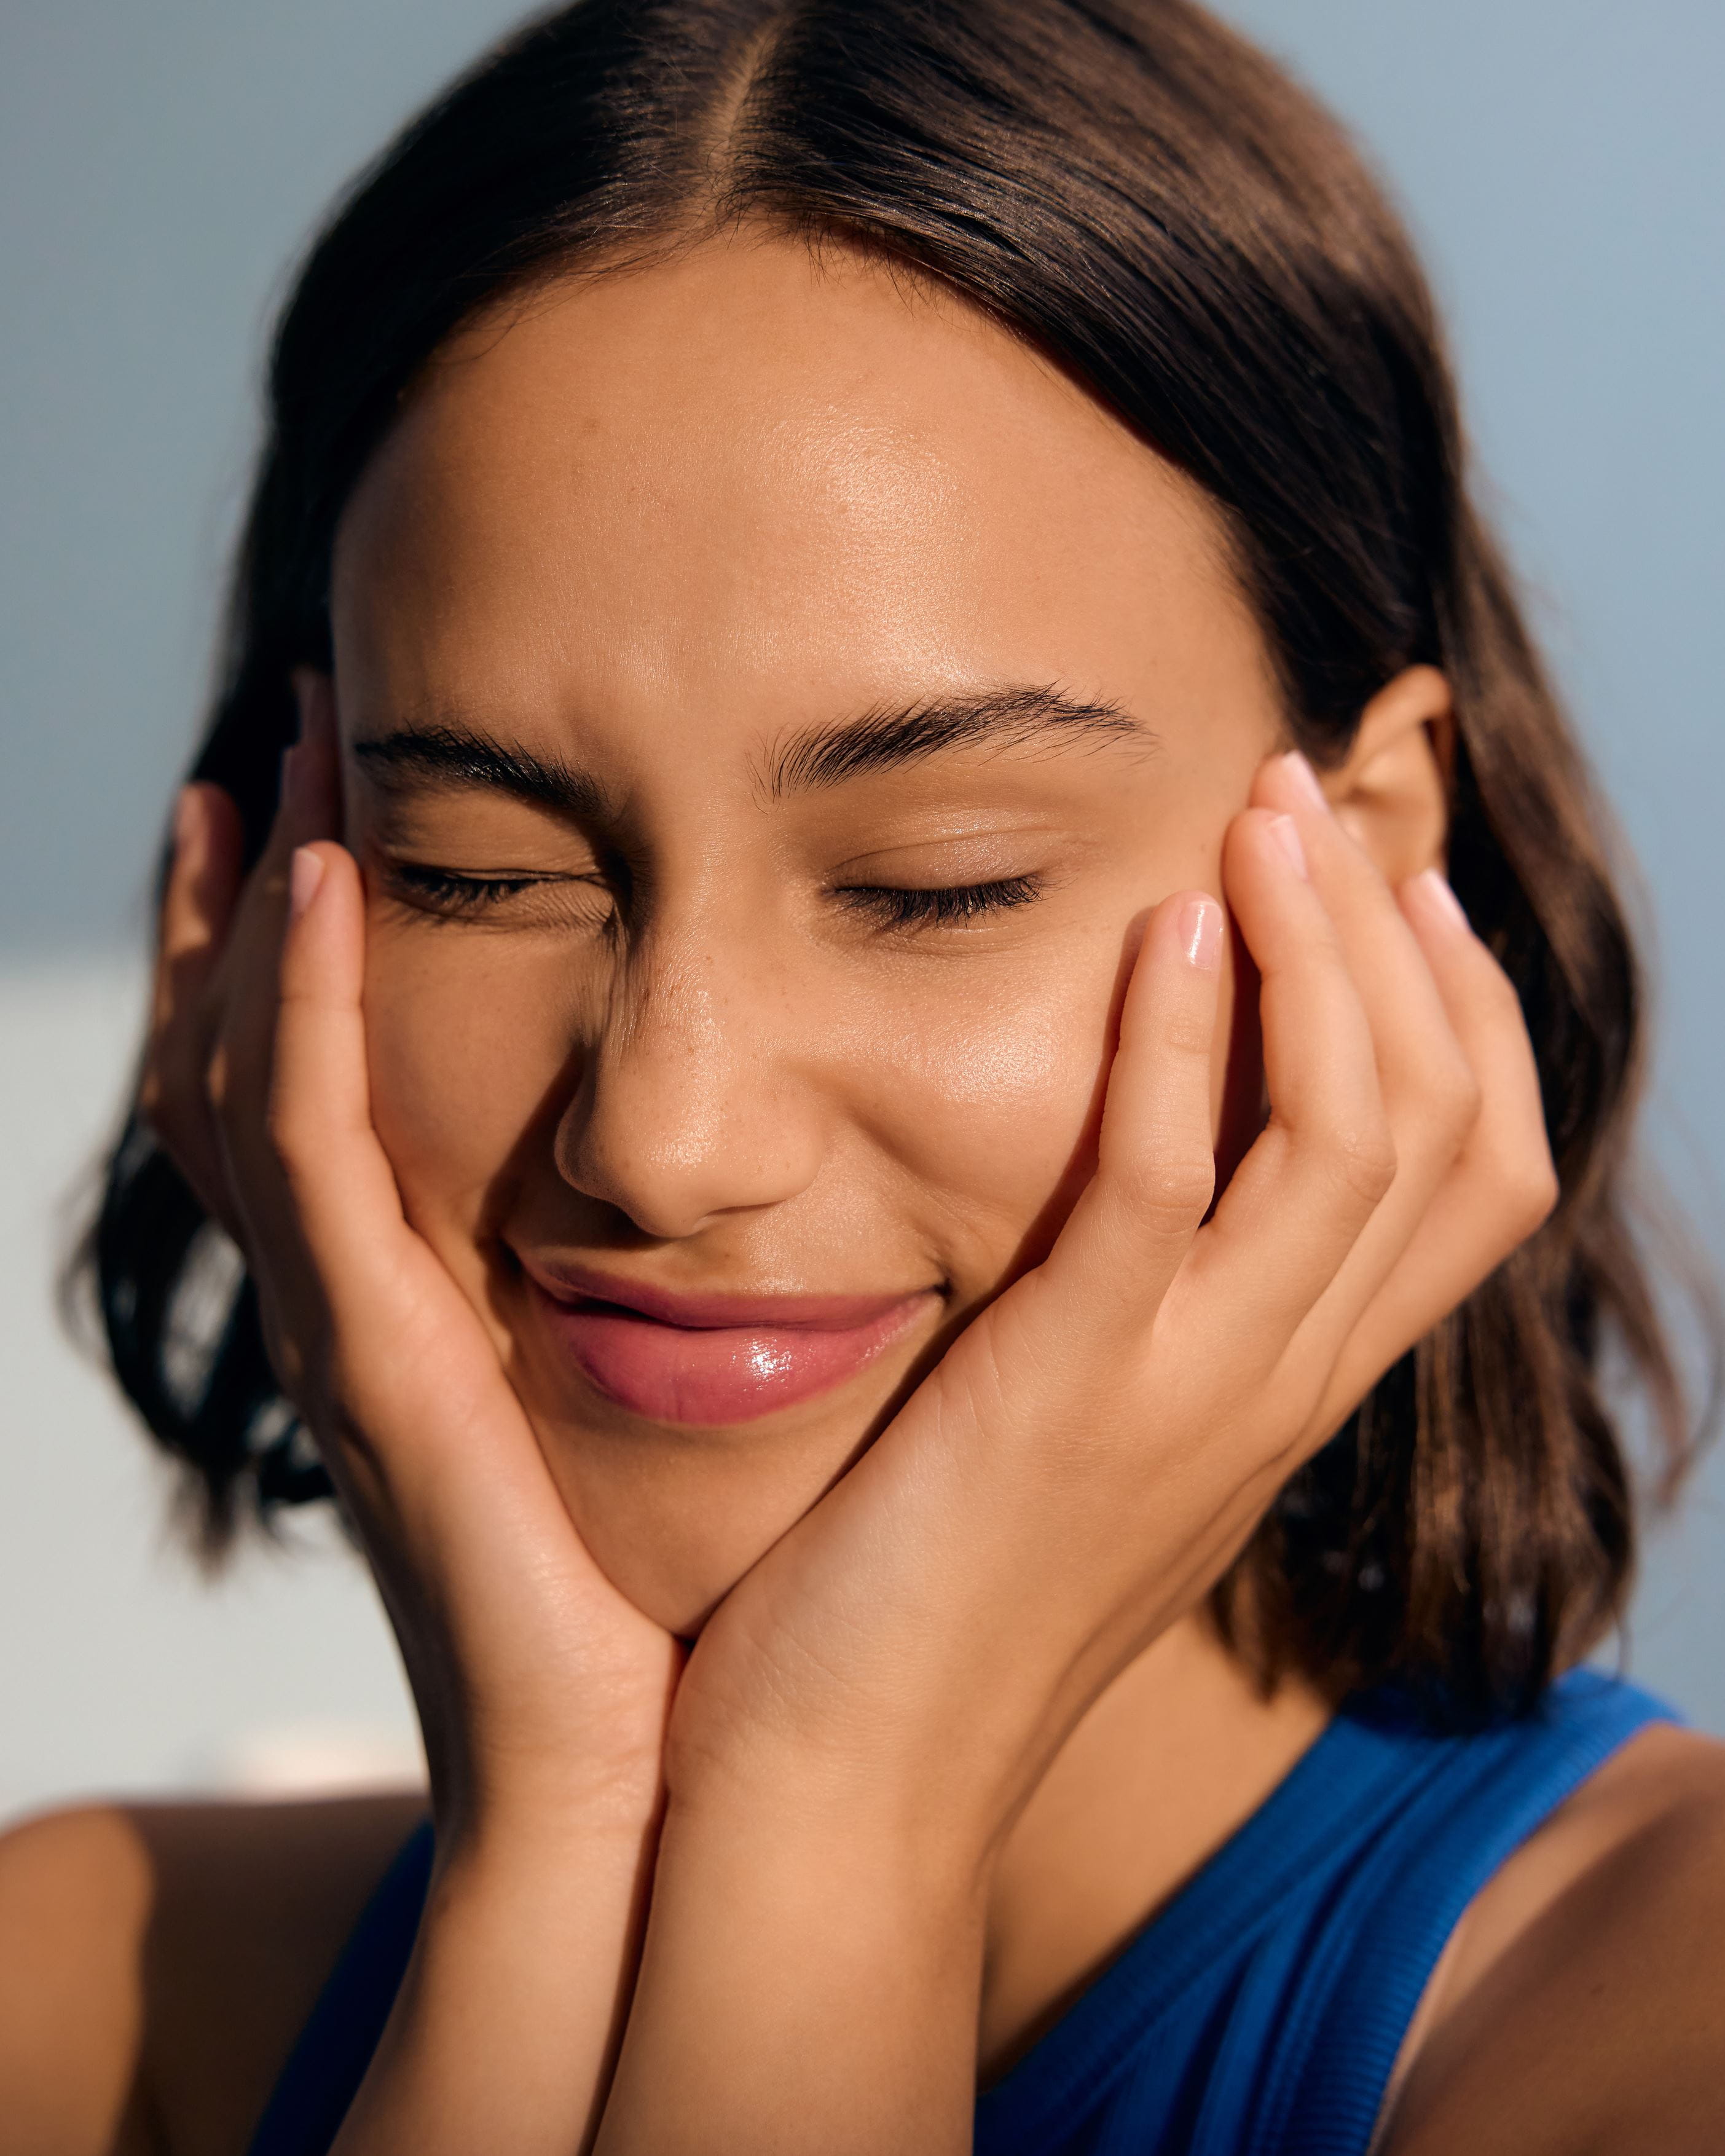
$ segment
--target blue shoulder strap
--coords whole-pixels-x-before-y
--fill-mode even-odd
[[[1634,1687],[1584,1670],[1561,1679],[1530,1716],[1466,1734],[1436,1734],[1382,1697],[1362,1699],[1338,1716],[1276,1789],[978,2106],[976,2156],[1366,2156],[1405,2031],[1442,1949],[1464,1909],[1504,1861],[1627,1737],[1670,1711]]]
[[[1253,2149],[1292,2156],[1361,2156],[1369,2147],[1402,2041],[1444,1948],[1469,1904],[1517,1848],[1630,1737],[1652,1722],[1675,1718],[1671,1709],[1639,1688],[1588,1668],[1562,1678],[1529,1719],[1455,1741],[1450,1763],[1407,1805],[1394,1835],[1385,1837],[1348,1876],[1291,2010]]]

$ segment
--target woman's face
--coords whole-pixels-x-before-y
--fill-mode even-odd
[[[463,336],[416,390],[343,520],[335,567],[335,671],[350,829],[371,892],[367,1004],[376,1117],[412,1219],[489,1319],[577,1524],[613,1579],[659,1620],[686,1632],[843,1471],[963,1322],[1047,1246],[1088,1168],[1122,977],[1144,912],[1173,889],[1219,886],[1219,843],[1278,727],[1266,654],[1197,490],[1040,357],[961,304],[845,254],[744,239],[646,270],[553,290]]]

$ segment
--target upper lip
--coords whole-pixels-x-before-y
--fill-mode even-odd
[[[562,1302],[598,1301],[614,1305],[667,1325],[692,1329],[845,1331],[865,1326],[921,1295],[938,1291],[932,1287],[872,1295],[825,1296],[680,1291],[642,1282],[570,1262],[522,1257],[525,1270],[553,1298]]]

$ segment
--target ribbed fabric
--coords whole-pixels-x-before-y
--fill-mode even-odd
[[[1587,1670],[1564,1677],[1529,1718],[1466,1736],[1434,1736],[1381,1700],[1363,1699],[1337,1717],[1268,1799],[1014,2069],[978,2101],[975,2156],[1366,2156],[1402,2038],[1444,1945],[1465,1907],[1509,1854],[1631,1734],[1671,1711],[1636,1688]],[[249,2156],[324,2156],[375,2047],[411,1949],[430,1869],[430,1830],[422,1828],[407,1844],[366,1912],[290,2058],[252,2144]]]
[[[1581,1670],[1559,1681],[1532,1717],[1469,1736],[1434,1737],[1382,1702],[1363,1701],[1339,1716],[1268,1799],[1016,2067],[979,2100],[975,2156],[1363,2156],[1406,2029],[1442,1948],[1462,1911],[1508,1855],[1630,1734],[1670,1712],[1635,1687]]]

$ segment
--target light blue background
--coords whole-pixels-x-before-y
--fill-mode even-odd
[[[0,1802],[62,1780],[174,1777],[251,1717],[326,1707],[373,1722],[403,1711],[381,1639],[345,1647],[326,1566],[197,1604],[166,1558],[116,1587],[115,1553],[154,1535],[152,1507],[119,1418],[44,1339],[49,1187],[97,1130],[124,1065],[150,853],[203,694],[221,567],[245,483],[264,324],[293,256],[332,191],[419,100],[516,16],[483,0],[36,0],[0,18],[0,973],[8,988],[7,1373],[0,1381],[0,1462],[14,1498],[0,1522],[9,1661],[23,1626],[33,1640],[28,1683],[7,1671],[8,1739],[35,1763],[0,1779]],[[1722,1060],[1720,624],[1725,330],[1725,7],[1702,0],[1231,0],[1224,12],[1293,64],[1359,131],[1411,214],[1448,311],[1492,499],[1645,879],[1662,989],[1653,1135],[1717,1252],[1725,1248],[1714,1081]],[[1658,1543],[1637,1611],[1635,1664],[1725,1732],[1724,1475],[1707,1477],[1683,1533]],[[225,1670],[220,1636],[249,1593],[245,1654]],[[102,1516],[113,1561],[93,1575],[89,1520]]]

